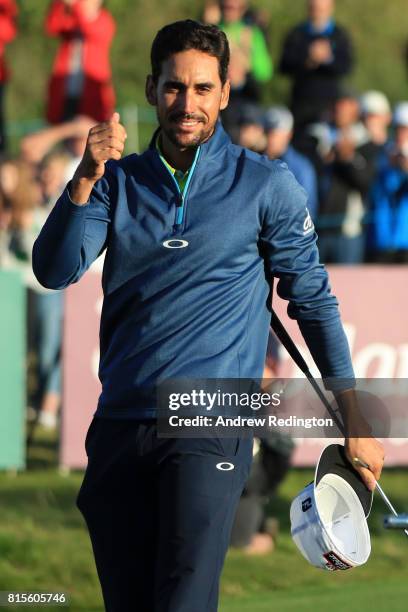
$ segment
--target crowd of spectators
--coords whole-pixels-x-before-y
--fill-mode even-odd
[[[374,90],[359,93],[350,88],[345,80],[353,70],[355,54],[350,34],[335,20],[335,0],[305,0],[306,18],[290,30],[284,38],[280,57],[272,61],[265,26],[265,15],[252,10],[246,0],[209,0],[203,18],[209,22],[218,24],[227,34],[230,44],[231,58],[229,75],[232,86],[231,103],[223,115],[223,123],[234,142],[275,159],[283,160],[307,192],[309,212],[319,234],[318,247],[323,263],[342,264],[359,264],[368,262],[401,263],[408,261],[408,223],[407,219],[408,185],[408,101],[397,104],[393,114],[385,93]],[[261,107],[262,86],[272,78],[274,69],[291,81],[291,92],[286,106]]]
[[[112,81],[109,52],[115,31],[115,22],[111,14],[103,5],[103,0],[52,0],[44,19],[44,28],[47,35],[58,38],[59,42],[44,101],[47,127],[22,139],[19,145],[20,153],[12,157],[7,155],[3,113],[4,88],[8,75],[4,54],[6,44],[12,41],[17,32],[17,6],[14,0],[0,0],[0,150],[2,154],[0,161],[0,269],[18,270],[26,286],[27,322],[27,394],[28,416],[48,428],[56,428],[61,401],[61,354],[63,307],[63,292],[44,289],[33,275],[31,261],[33,244],[49,212],[76,168],[83,153],[89,129],[97,122],[110,119],[115,107],[115,97]]]

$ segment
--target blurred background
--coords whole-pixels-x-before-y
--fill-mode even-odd
[[[103,257],[95,263],[80,284],[63,292],[44,290],[31,271],[31,251],[38,232],[81,159],[89,129],[119,109],[128,134],[126,153],[143,152],[156,126],[155,110],[146,103],[144,92],[151,43],[158,29],[174,20],[190,18],[217,24],[226,32],[231,47],[231,102],[221,118],[233,141],[274,159],[283,159],[307,193],[310,218],[318,229],[320,260],[329,266],[333,292],[338,296],[358,378],[408,379],[407,269],[408,257],[408,26],[404,0],[338,0],[256,0],[172,0],[164,4],[156,0],[0,0],[0,516],[0,590],[66,590],[72,597],[71,609],[103,610],[90,545],[75,499],[86,463],[83,442],[98,399],[98,335]],[[408,589],[405,577],[402,535],[382,530],[383,507],[377,500],[370,523],[374,546],[373,557],[363,569],[327,576],[307,566],[291,542],[288,518],[289,502],[312,477],[311,469],[327,440],[292,440],[289,435],[269,436],[255,442],[253,470],[239,507],[223,581],[221,611],[299,610],[330,605],[331,609],[368,610],[367,597],[375,598],[377,610],[405,610]],[[408,445],[404,439],[387,440],[387,468],[382,479],[397,508],[408,509],[405,467],[408,463]],[[265,370],[267,378],[294,377],[301,375],[271,333]],[[287,320],[286,305],[276,301],[276,307],[313,371],[313,365],[295,324]]]
[[[356,63],[349,80],[357,90],[363,92],[370,89],[382,89],[393,103],[406,98],[407,74],[405,49],[407,45],[407,28],[403,17],[406,5],[403,0],[384,2],[380,0],[364,0],[357,3],[352,0],[340,0],[336,7],[336,20],[348,30],[353,40],[356,51]],[[173,0],[164,4],[158,0],[108,0],[104,3],[115,18],[117,29],[111,51],[114,84],[119,107],[136,105],[146,109],[147,105],[144,96],[144,82],[149,63],[149,53],[152,39],[158,29],[166,23],[179,19],[202,17],[206,2],[198,0]],[[10,137],[21,134],[32,127],[29,122],[41,121],[44,117],[46,87],[58,42],[44,34],[44,20],[50,4],[48,0],[18,1],[18,34],[6,49],[7,58],[12,74],[7,100],[8,116],[11,132]],[[250,4],[260,11],[273,63],[278,65],[284,39],[290,29],[305,18],[305,2],[298,0],[287,2],[283,0],[260,0]],[[287,103],[290,90],[290,81],[276,70],[274,76],[263,87],[262,96],[264,104]],[[142,144],[147,142],[148,132]],[[154,119],[154,112],[149,115]]]

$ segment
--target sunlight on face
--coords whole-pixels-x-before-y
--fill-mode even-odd
[[[170,141],[179,148],[187,148],[196,146],[208,139],[214,130],[220,111],[224,109],[228,102],[229,84],[222,85],[219,73],[218,59],[206,53],[195,50],[189,50],[174,54],[162,64],[162,69],[157,84],[153,83],[152,79],[148,80],[148,96],[149,102],[155,105],[160,126]]]

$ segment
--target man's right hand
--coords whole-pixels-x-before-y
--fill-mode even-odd
[[[78,204],[85,204],[88,202],[92,189],[95,184],[104,174],[106,161],[111,159],[118,160],[121,158],[127,136],[125,129],[120,123],[120,118],[119,113],[115,112],[110,120],[96,125],[89,132],[85,152],[72,180],[70,194],[72,201]]]

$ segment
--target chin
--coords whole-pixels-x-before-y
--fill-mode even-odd
[[[203,135],[200,133],[196,134],[192,134],[184,135],[177,134],[175,140],[178,146],[185,147],[190,147],[199,145],[203,140]]]
[[[184,133],[180,131],[176,130],[170,130],[165,132],[170,141],[176,146],[182,148],[194,147],[199,145],[207,140],[212,133],[214,129],[208,130],[201,130],[191,133]]]
[[[201,141],[199,135],[185,135],[173,134],[170,140],[176,147],[181,149],[186,148],[190,148],[195,147],[199,145]]]

